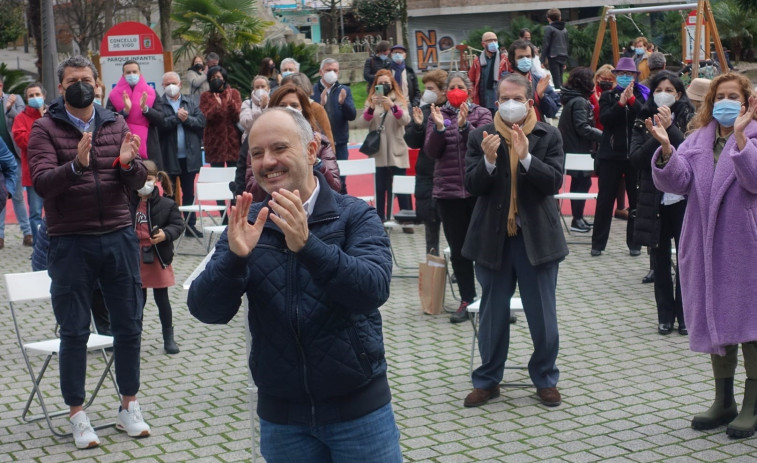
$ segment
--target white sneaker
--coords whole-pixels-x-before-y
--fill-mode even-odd
[[[137,401],[129,402],[128,410],[120,407],[115,426],[119,431],[124,431],[131,437],[146,437],[150,435],[150,427],[144,420],[142,416],[141,409]]]
[[[71,429],[75,444],[78,449],[84,449],[96,447],[100,444],[100,441],[84,411],[80,411],[70,417]]]

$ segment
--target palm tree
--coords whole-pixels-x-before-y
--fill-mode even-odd
[[[732,52],[732,56],[735,61],[740,60],[742,50],[751,46],[754,34],[757,33],[757,29],[752,16],[744,13],[744,11],[736,0],[724,0],[713,4],[713,14],[715,18],[720,37],[723,42],[728,44]]]
[[[181,40],[182,44],[175,52],[175,60],[201,52],[205,54],[215,52],[222,58],[230,51],[239,49],[246,44],[258,43],[262,40],[264,32],[270,23],[259,19],[255,0],[174,0],[173,5],[173,13],[170,17],[180,26],[173,32],[172,36]]]

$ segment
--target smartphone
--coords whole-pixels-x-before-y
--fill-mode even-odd
[[[378,95],[383,96],[384,94],[384,89],[383,85],[379,85],[375,87],[375,93]]]
[[[155,224],[152,228],[152,229],[150,232],[150,236],[153,237],[156,235],[159,230],[159,227],[156,225]]]

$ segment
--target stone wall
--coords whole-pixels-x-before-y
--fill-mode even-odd
[[[333,53],[339,50],[337,46],[330,46],[321,53],[320,49],[317,57],[319,62],[324,59],[329,58],[333,58],[340,62],[340,74],[339,81],[344,84],[363,82],[363,67],[366,60],[370,55],[366,52]]]

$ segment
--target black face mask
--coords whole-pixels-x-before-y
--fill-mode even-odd
[[[606,91],[612,89],[614,84],[612,83],[614,82],[606,81],[600,81],[599,84],[599,86],[602,91]]]
[[[211,92],[217,93],[221,93],[224,90],[225,84],[224,80],[216,78],[217,79],[212,79],[209,83],[209,87]]]
[[[94,87],[91,85],[83,81],[79,81],[70,85],[65,91],[64,100],[70,105],[75,108],[81,109],[86,108],[93,103],[95,96]]]
[[[382,84],[384,92],[384,95],[388,95],[392,90],[392,88],[391,84],[387,84],[385,83],[383,84]]]
[[[198,73],[200,73],[204,67],[203,64],[197,63],[198,64],[194,64],[192,68],[193,69]]]

